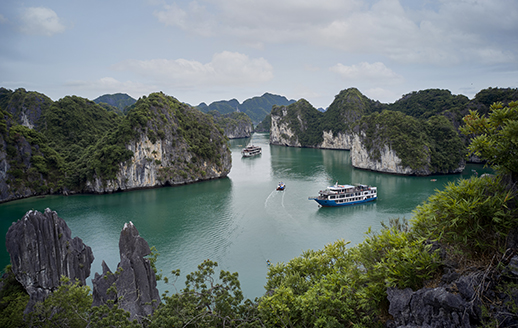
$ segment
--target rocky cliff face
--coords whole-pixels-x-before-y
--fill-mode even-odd
[[[119,163],[115,179],[107,179],[97,176],[87,182],[85,190],[89,192],[102,193],[126,190],[183,184],[224,177],[230,172],[231,164],[231,155],[226,142],[222,142],[204,145],[206,147],[210,147],[215,154],[216,159],[201,158],[191,151],[191,147],[186,139],[178,138],[173,131],[164,132],[164,137],[153,140],[149,139],[149,130],[142,130],[140,134],[126,145],[126,149],[132,152],[133,156],[126,162]],[[213,126],[212,128],[219,138],[224,138]]]
[[[30,159],[32,155],[32,149],[30,144],[23,136],[19,136],[9,144],[12,155],[8,157],[7,150],[8,144],[4,137],[1,133],[0,136],[0,202],[10,200],[33,196],[37,194],[35,190],[31,188],[21,181],[16,181],[13,175],[9,174],[13,168],[11,164],[13,157],[18,160],[16,162],[18,166],[30,167]]]
[[[302,100],[292,105],[272,108],[271,116],[270,143],[276,145],[347,150],[351,151],[352,166],[359,168],[388,173],[410,175],[449,174],[462,172],[465,166],[465,145],[454,126],[446,115],[438,115],[425,119],[409,116],[400,111],[383,110],[384,106],[365,97],[355,87],[340,92],[326,112],[321,113]]]
[[[457,272],[453,266],[446,265],[442,276],[437,286],[429,288],[425,287],[415,291],[409,288],[404,289],[392,288],[387,288],[387,299],[390,303],[388,311],[393,318],[386,323],[387,328],[406,327],[461,327],[466,328],[486,326],[489,322],[488,318],[492,318],[491,325],[498,327],[514,327],[518,325],[518,316],[516,312],[516,306],[518,302],[518,290],[516,283],[518,279],[518,257],[515,249],[509,248],[499,265],[481,270],[471,266],[468,272],[462,274]]]
[[[37,128],[44,123],[41,119],[45,112],[52,104],[52,100],[48,97],[40,93],[34,92],[28,92],[24,89],[20,88],[14,91],[4,88],[0,88],[0,107],[8,112],[12,114],[13,119],[19,124],[23,125],[31,129]]]
[[[270,139],[270,144],[275,145],[280,145],[292,147],[301,147],[301,144],[296,136],[294,130],[293,132],[289,125],[289,122],[285,120],[288,114],[288,107],[283,107],[280,111],[280,115],[271,114]],[[297,115],[297,120],[301,121],[301,117]]]
[[[73,280],[78,279],[83,285],[90,274],[90,267],[94,259],[91,248],[85,245],[80,238],[76,237],[72,239],[70,230],[63,219],[59,218],[56,212],[46,209],[44,213],[36,211],[30,211],[20,220],[12,224],[6,235],[6,248],[9,253],[13,272],[17,281],[21,283],[31,297],[25,312],[30,311],[36,302],[42,301],[59,286],[61,276],[66,276]]]
[[[386,173],[401,174],[417,174],[418,172],[413,171],[410,167],[401,165],[401,160],[389,146],[384,145],[380,152],[381,156],[378,161],[372,159],[371,155],[362,142],[360,137],[358,135],[354,135],[350,155],[353,167],[375,171]],[[422,174],[426,174],[426,172],[422,172]]]
[[[430,158],[426,159],[428,163],[417,169],[414,169],[407,165],[404,165],[394,150],[388,145],[384,143],[380,143],[377,150],[381,156],[373,156],[373,151],[368,151],[360,136],[357,134],[354,135],[351,150],[351,163],[353,167],[380,172],[386,173],[406,175],[416,175],[423,176],[430,175],[439,172],[432,171],[430,163]],[[465,167],[465,162],[461,161],[457,168],[449,172],[440,172],[443,173],[461,173]]]
[[[225,127],[224,131],[226,136],[230,139],[247,138],[251,136],[253,132],[253,128],[251,125],[247,124],[240,123],[239,125]]]
[[[159,305],[160,301],[159,293],[156,284],[155,274],[148,259],[144,257],[152,253],[147,243],[140,235],[132,222],[125,224],[121,232],[119,243],[120,257],[120,261],[115,274],[111,272],[107,265],[103,261],[103,275],[97,273],[92,281],[93,285],[93,306],[106,304],[108,300],[113,300],[121,308],[127,311],[131,314],[131,320],[147,316],[153,313],[154,309]],[[116,295],[107,291],[114,283],[116,287]]]
[[[230,172],[231,164],[231,156],[226,138],[214,123],[210,116],[180,102],[174,98],[160,93],[155,93],[144,99],[139,99],[135,106],[128,114],[128,120],[133,121],[133,135],[125,144],[126,151],[133,155],[126,161],[113,162],[116,172],[114,178],[104,175],[96,174],[86,182],[85,191],[98,193],[181,184],[224,177]],[[127,130],[120,130],[116,132],[122,138],[127,137]],[[103,149],[112,147],[109,145],[100,145]]]
[[[191,183],[199,181],[224,177],[229,173],[231,166],[231,156],[225,152],[220,166],[214,164],[207,161],[197,164],[196,168],[197,172],[189,166],[176,168],[167,163],[190,163],[194,156],[183,147],[178,148],[173,145],[173,141],[169,139],[157,140],[153,144],[146,134],[142,134],[139,139],[131,141],[127,146],[127,149],[133,152],[133,156],[129,161],[119,164],[119,169],[116,175],[116,179],[106,181],[101,178],[95,176],[93,180],[87,181],[85,190],[89,192],[102,193],[154,187]]]
[[[327,149],[350,150],[352,147],[354,138],[354,134],[351,133],[341,132],[336,133],[336,135],[333,135],[333,131],[323,131],[323,142],[317,146],[320,148]]]
[[[100,107],[86,99],[72,96],[43,106],[40,102],[46,99],[41,95],[18,90],[14,93],[5,89],[0,89],[0,105],[9,105],[10,112],[0,107],[0,202],[42,194],[91,192],[99,193],[182,184],[224,177],[231,171],[231,156],[226,137],[209,116],[160,92],[139,100],[126,116],[119,116]],[[249,127],[240,126],[231,133],[250,133],[252,126],[248,117]],[[38,124],[45,128],[38,132]]]
[[[225,136],[231,139],[243,138],[247,138],[251,136],[253,132],[253,124],[250,118],[245,113],[237,112],[228,113],[223,115],[216,111],[212,111],[208,113],[213,116],[215,122],[224,132]]]

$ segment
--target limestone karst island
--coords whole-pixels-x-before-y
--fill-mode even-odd
[[[5,248],[0,255],[3,270],[0,282],[0,327],[517,327],[518,319],[518,88],[490,88],[479,91],[472,99],[440,89],[416,90],[389,104],[369,99],[355,88],[341,90],[327,108],[316,108],[305,99],[296,100],[269,93],[240,102],[235,99],[192,105],[159,91],[137,99],[124,94],[107,94],[92,100],[70,95],[56,101],[36,91],[0,89],[0,227]],[[376,199],[329,208],[312,201],[317,194],[336,199],[361,196],[376,189]],[[253,156],[243,156],[243,149],[257,149]]]

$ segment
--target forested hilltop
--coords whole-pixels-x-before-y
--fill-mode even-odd
[[[476,177],[449,184],[415,209],[410,223],[400,218],[389,219],[378,232],[368,230],[364,241],[354,247],[344,240],[334,241],[320,250],[308,250],[288,262],[269,266],[264,295],[254,300],[244,299],[237,274],[223,270],[216,272],[218,264],[208,259],[199,265],[197,270],[185,276],[185,288],[174,284],[180,276],[179,270],[172,271],[170,277],[155,266],[157,253],[143,260],[151,251],[130,222],[124,226],[119,243],[122,263],[126,263],[126,269],[111,273],[105,265],[103,276],[96,276],[93,295],[81,280],[71,281],[71,275],[62,277],[61,285],[57,286],[25,313],[35,281],[28,276],[27,261],[19,261],[7,267],[0,283],[0,327],[295,327],[380,327],[516,327],[518,323],[518,216],[517,208],[518,183],[518,101],[505,105],[494,103],[485,115],[471,109],[463,119],[462,135],[474,135],[467,149],[484,159],[495,171],[497,175]],[[79,241],[70,242],[70,232],[50,209],[42,215],[30,210],[5,239],[23,245],[24,254],[12,254],[11,259],[22,258],[34,249],[18,239],[26,222],[47,222],[47,227],[58,221],[60,230],[42,229],[41,233],[55,232],[50,247],[60,246],[74,253],[88,248]],[[148,280],[161,279],[171,286],[172,294],[164,293],[160,299],[156,295],[150,300],[148,294],[123,293],[129,290],[143,290],[153,283],[140,284],[144,279],[131,280],[127,285],[117,282],[132,274],[131,263],[138,263],[142,269],[135,273],[155,276]],[[37,270],[31,265],[34,275],[52,274],[51,270]],[[89,257],[85,255],[86,260],[77,264],[83,271]],[[154,307],[148,312],[139,311],[140,306]],[[63,253],[53,252],[57,260]],[[65,256],[67,260],[73,261],[77,257]],[[32,237],[37,229],[29,229]]]
[[[452,95],[449,90],[432,89],[413,92],[404,96],[393,104],[384,104],[367,98],[357,89],[352,88],[341,91],[325,113],[321,113],[304,99],[287,106],[273,106],[270,119],[270,143],[276,145],[351,150],[352,165],[360,168],[389,173],[419,175],[426,175],[440,173],[457,173],[463,170],[467,153],[467,142],[469,138],[460,134],[459,127],[463,125],[462,118],[470,110],[476,110],[482,114],[488,113],[490,105],[494,102],[502,102],[506,104],[518,98],[518,89],[509,89],[490,88],[481,91],[471,100],[462,95]]]
[[[226,114],[221,114],[215,110],[208,113],[208,114],[212,115],[215,122],[224,132],[225,136],[226,136],[230,139],[247,138],[251,136],[254,131],[253,123],[247,114],[240,112],[233,112]]]
[[[109,110],[119,111],[126,114],[130,107],[136,103],[136,99],[135,99],[130,96],[126,94],[120,93],[114,94],[107,94],[100,96],[92,101],[102,106]]]
[[[138,100],[125,115],[119,112],[109,110],[87,99],[70,95],[55,102],[42,94],[19,89],[14,91],[0,88],[0,202],[39,194],[60,193],[94,192],[98,193],[187,183],[226,176],[230,172],[231,162],[230,152],[224,132],[214,124],[212,117],[161,93],[153,93]]]
[[[197,108],[206,113],[214,110],[222,114],[227,114],[238,111],[248,115],[254,124],[257,124],[263,120],[271,111],[273,105],[288,105],[295,102],[295,100],[288,100],[287,97],[266,93],[261,96],[253,97],[245,100],[241,105],[237,99],[217,101],[207,105],[204,103],[199,104]]]

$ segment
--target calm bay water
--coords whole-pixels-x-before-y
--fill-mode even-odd
[[[267,270],[266,260],[273,262],[286,262],[309,249],[321,249],[326,244],[342,238],[356,244],[363,240],[368,227],[378,231],[381,222],[398,217],[411,219],[413,209],[448,182],[471,176],[474,169],[480,174],[486,171],[481,165],[468,165],[463,174],[426,177],[410,177],[382,174],[352,168],[348,151],[305,149],[269,146],[267,134],[255,134],[251,142],[263,148],[263,155],[252,158],[242,158],[240,151],[251,139],[231,140],[233,165],[228,178],[175,187],[170,187],[102,195],[49,196],[42,198],[34,198],[0,204],[0,241],[5,246],[5,235],[10,225],[32,209],[43,211],[46,207],[54,210],[65,220],[72,231],[72,237],[78,236],[92,248],[95,258],[90,279],[101,270],[102,259],[114,271],[119,260],[118,239],[124,223],[132,221],[143,238],[160,253],[157,265],[166,276],[172,269],[180,269],[183,275],[174,286],[159,282],[159,290],[173,292],[184,287],[184,275],[195,270],[204,259],[217,260],[220,269],[238,273],[245,297],[252,299],[263,294]],[[362,183],[378,186],[378,200],[372,203],[342,208],[319,208],[317,203],[307,199],[336,181],[342,184]],[[0,249],[0,268],[9,263],[9,255],[3,245]],[[286,190],[282,192],[274,191],[279,181],[286,183]]]

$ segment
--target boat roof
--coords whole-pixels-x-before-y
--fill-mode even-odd
[[[332,190],[341,189],[345,189],[354,188],[354,186],[350,185],[340,185],[336,184],[332,186],[329,186],[328,189]]]

